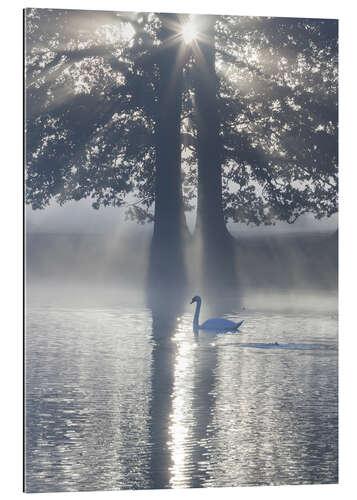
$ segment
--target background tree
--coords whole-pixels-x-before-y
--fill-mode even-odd
[[[31,9],[26,13],[26,53],[27,85],[26,104],[27,126],[27,201],[34,208],[44,208],[53,197],[58,203],[90,197],[94,208],[102,206],[126,206],[128,215],[140,222],[155,220],[150,262],[150,275],[156,284],[163,276],[172,289],[177,290],[185,275],[183,252],[183,240],[186,228],[181,187],[181,149],[180,126],[182,84],[182,69],[185,59],[185,50],[182,42],[180,17],[174,14],[125,14],[72,11],[54,11]],[[155,213],[149,211],[155,200]]]
[[[192,102],[196,110],[186,134],[192,137],[185,142],[196,145],[191,150],[191,165],[198,163],[198,202],[196,231],[200,233],[205,255],[203,274],[216,284],[220,281],[225,287],[234,272],[234,258],[230,257],[230,244],[225,225],[228,220],[250,224],[271,224],[278,220],[292,223],[303,213],[312,213],[318,218],[330,216],[337,210],[337,22],[332,20],[261,18],[199,16],[196,21],[197,38],[193,46],[193,57],[191,79],[195,81],[195,92]],[[211,254],[216,265],[212,273]]]
[[[180,30],[179,16],[172,14],[159,14],[161,25],[159,29],[160,49],[154,60],[158,71],[158,82],[157,115],[155,123],[156,168],[155,175],[155,221],[151,252],[151,279],[154,289],[163,284],[167,296],[167,289],[172,291],[175,295],[186,282],[186,269],[184,260],[184,240],[187,229],[185,219],[182,192],[181,165],[181,134],[180,136],[183,86],[183,68],[186,58],[186,50],[183,45]]]
[[[236,279],[235,256],[233,240],[226,227],[222,194],[222,164],[224,160],[223,138],[220,132],[221,127],[218,102],[218,80],[215,67],[215,52],[214,29],[216,21],[216,16],[200,16],[196,26],[199,34],[194,51],[194,69],[193,73],[194,97],[194,118],[197,130],[197,174],[198,178],[197,197],[197,214],[195,231],[196,243],[200,248],[202,267],[203,285],[209,289],[214,287],[215,291],[219,296],[224,291],[231,293],[237,286]]]

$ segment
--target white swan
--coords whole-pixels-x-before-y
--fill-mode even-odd
[[[224,318],[212,318],[207,320],[201,325],[199,325],[199,317],[201,305],[202,300],[200,296],[196,296],[191,299],[191,304],[196,302],[196,308],[194,317],[193,322],[193,329],[195,333],[198,332],[199,329],[213,332],[217,332],[224,333],[237,331],[237,329],[243,324],[243,320],[237,323]]]

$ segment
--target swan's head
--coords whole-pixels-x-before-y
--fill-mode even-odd
[[[199,296],[194,296],[191,301],[190,304],[194,303],[195,302],[199,302],[201,301],[201,297]]]

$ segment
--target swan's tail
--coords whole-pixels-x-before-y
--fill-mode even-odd
[[[244,320],[242,320],[236,324],[235,330],[239,330],[237,329],[243,324]]]

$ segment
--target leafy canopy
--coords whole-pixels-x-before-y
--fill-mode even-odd
[[[93,207],[126,205],[129,215],[140,221],[151,220],[154,200],[155,152],[155,129],[158,119],[159,77],[154,55],[160,50],[160,14],[28,9],[26,14],[26,201],[34,208],[44,208],[53,198],[59,203],[91,197]],[[327,20],[218,16],[215,25],[215,42],[217,85],[217,104],[221,123],[223,191],[225,218],[247,223],[268,224],[278,219],[293,222],[301,213],[310,212],[318,217],[329,216],[337,211],[337,21]],[[184,69],[185,84],[182,115],[183,191],[187,210],[195,194],[197,154],[195,146],[196,132],[194,97],[194,70],[200,70],[200,63],[193,50]]]

